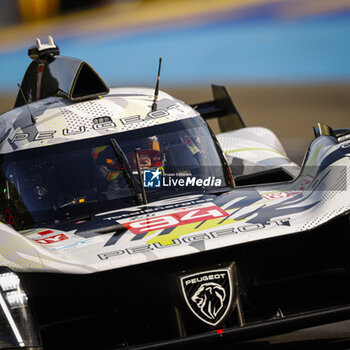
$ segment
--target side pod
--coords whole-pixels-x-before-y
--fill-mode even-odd
[[[211,85],[214,99],[213,101],[205,102],[191,106],[194,108],[200,113],[203,118],[207,120],[209,119],[218,118],[218,122],[220,130],[220,133],[234,130],[246,127],[246,126],[242,119],[229,94],[224,86]]]

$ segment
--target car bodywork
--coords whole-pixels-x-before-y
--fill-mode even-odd
[[[301,167],[290,161],[277,138],[268,128],[246,127],[224,87],[213,86],[214,101],[191,106],[163,92],[159,92],[156,109],[151,108],[155,101],[153,88],[109,88],[87,63],[61,56],[52,40],[47,46],[40,43],[29,52],[33,60],[25,76],[14,109],[2,115],[0,123],[1,191],[1,303],[3,320],[0,335],[5,347],[84,348],[152,348],[204,341],[222,342],[226,338],[234,340],[285,331],[346,318],[349,314],[349,220],[350,198],[347,186],[349,179],[350,134],[348,129],[334,130],[320,123]],[[142,146],[146,139],[159,147],[145,154],[151,156],[161,151],[167,156],[158,160],[156,177],[161,188],[145,188],[147,202],[141,199],[142,181],[146,186],[144,169],[138,177],[135,164],[128,179],[123,158],[137,162],[130,151]],[[115,176],[123,179],[125,189],[111,181],[114,187],[100,188],[101,174],[97,168],[99,155],[109,150],[113,155],[104,158],[110,163],[118,160]],[[202,119],[217,118],[220,132],[215,136]],[[197,165],[185,159],[187,154],[196,158]],[[123,150],[121,157],[116,149],[120,145]]]

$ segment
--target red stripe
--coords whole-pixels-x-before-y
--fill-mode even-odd
[[[47,230],[45,231],[39,232],[38,234],[43,236],[44,235],[55,232],[51,230]]]

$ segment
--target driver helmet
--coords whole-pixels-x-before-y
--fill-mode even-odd
[[[147,140],[143,142],[141,149],[138,150],[139,161],[141,170],[153,169],[158,168],[163,166],[163,159],[158,139],[156,136],[151,136]],[[127,153],[127,157],[131,167],[135,171],[137,168],[136,160],[134,151]]]

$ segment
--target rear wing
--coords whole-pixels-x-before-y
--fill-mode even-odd
[[[234,130],[246,127],[246,126],[242,119],[229,94],[224,86],[211,85],[214,101],[205,102],[191,106],[195,109],[200,113],[203,118],[207,120],[217,118],[220,131],[220,133]]]

